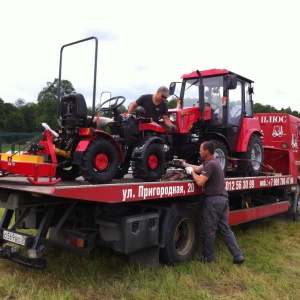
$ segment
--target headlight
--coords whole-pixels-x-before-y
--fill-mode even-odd
[[[175,113],[171,113],[169,117],[172,122],[176,121],[177,119],[177,114]]]

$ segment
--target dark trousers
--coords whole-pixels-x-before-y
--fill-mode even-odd
[[[238,256],[243,255],[238,245],[234,234],[228,224],[228,212],[229,204],[228,197],[224,196],[207,196],[205,201],[203,215],[202,226],[203,248],[202,254],[210,261],[214,261],[215,240],[216,230],[218,229],[223,239],[233,258],[237,258]]]

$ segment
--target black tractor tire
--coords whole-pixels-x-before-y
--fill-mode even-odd
[[[221,167],[224,172],[224,174],[226,173],[228,165],[228,150],[225,144],[222,141],[216,140],[211,141],[214,142],[215,146],[214,157],[219,160]]]
[[[178,211],[169,225],[169,229],[167,233],[166,241],[166,245],[160,249],[160,259],[163,263],[168,264],[174,265],[179,264],[185,261],[188,261],[194,258],[199,248],[200,244],[200,228],[201,228],[199,219],[193,211],[189,209],[186,209],[182,211]]]
[[[108,141],[103,139],[93,139],[90,143],[83,155],[82,164],[81,169],[83,178],[89,182],[95,184],[100,184],[110,182],[114,177],[116,173],[119,164],[118,155],[116,148]]]
[[[238,166],[238,170],[244,173],[248,176],[257,176],[261,173],[263,165],[262,164],[264,160],[264,152],[262,143],[261,139],[257,134],[253,134],[250,139],[248,145],[247,152],[240,155],[239,156]]]
[[[156,181],[162,177],[165,171],[165,155],[161,144],[152,143],[147,148],[143,159],[138,159],[132,162],[133,177],[141,179],[146,182]]]
[[[126,162],[126,161],[122,163],[118,166],[117,171],[116,175],[115,173],[114,179],[122,179],[128,172],[128,170],[130,166],[130,161]]]
[[[81,176],[81,170],[79,165],[71,165],[71,166],[63,168],[64,167],[57,167],[56,172],[56,178],[61,178],[62,181],[72,181]]]

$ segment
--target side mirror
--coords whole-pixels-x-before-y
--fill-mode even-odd
[[[237,75],[235,74],[230,74],[225,77],[225,90],[236,89],[237,85]]]
[[[248,91],[250,95],[251,94],[254,94],[254,87],[249,87]]]
[[[169,95],[174,95],[174,94],[176,87],[176,82],[172,82],[170,85],[169,90]]]

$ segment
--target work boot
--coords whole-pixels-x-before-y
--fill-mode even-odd
[[[235,257],[233,261],[234,264],[242,264],[244,262],[244,258],[241,254],[240,256]]]
[[[214,263],[214,260],[209,260],[207,257],[203,256],[200,261],[203,263],[207,264],[208,263]]]

